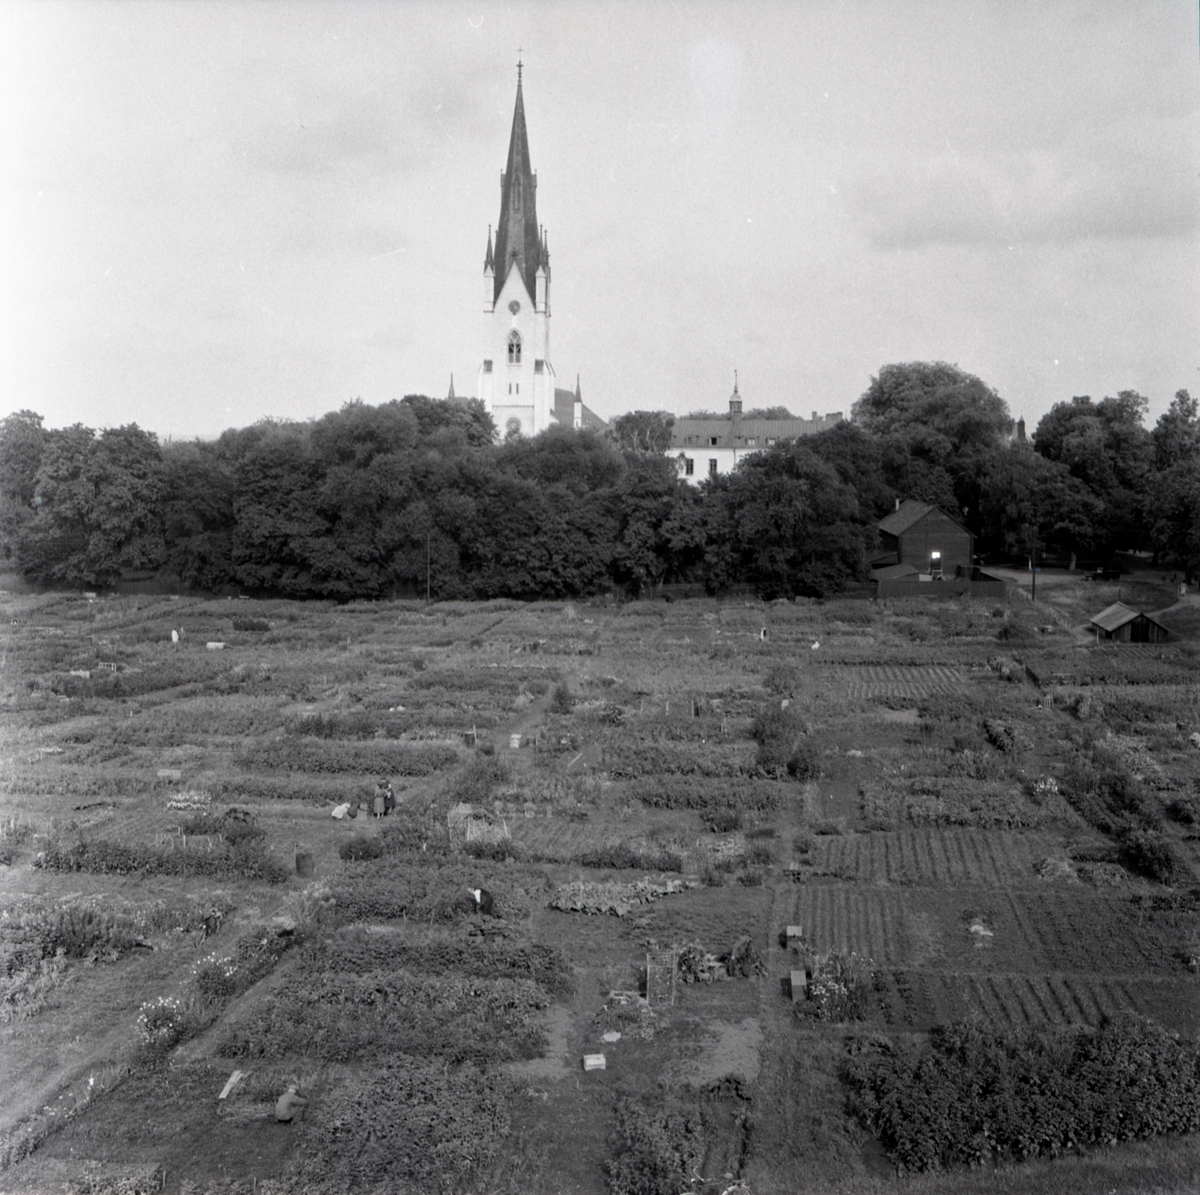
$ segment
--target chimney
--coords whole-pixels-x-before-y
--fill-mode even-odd
[[[812,422],[815,424],[819,422],[819,417],[818,412],[814,411],[812,413]]]
[[[895,511],[899,511],[901,507],[901,500],[898,496],[895,500]]]

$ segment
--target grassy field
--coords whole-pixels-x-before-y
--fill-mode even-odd
[[[848,1059],[919,1056],[950,1022],[999,1030],[1019,1057],[1120,1024],[1174,1074],[1200,1034],[1200,749],[1200,624],[1185,604],[1162,618],[1178,632],[1165,646],[1096,646],[1079,626],[1120,592],[1150,610],[1171,607],[1172,595],[1149,576],[1109,587],[1060,578],[1006,604],[957,601],[573,604],[348,604],[7,593],[0,597],[0,953],[0,1190],[17,1192],[398,1191],[652,1195],[656,1192],[1180,1192],[1200,1190],[1200,1137],[1174,1119],[1017,1153],[990,1138],[971,1168],[896,1171],[904,1150],[851,1100]],[[295,1124],[276,1125],[273,1101],[292,1082],[310,1101]],[[392,815],[371,816],[377,782],[388,779],[397,799]],[[480,916],[469,889],[490,891],[497,916]],[[584,1055],[604,1053],[605,1069],[584,1069]],[[807,971],[807,999],[788,978]]]

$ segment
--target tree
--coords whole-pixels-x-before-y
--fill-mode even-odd
[[[133,424],[96,433],[78,424],[48,433],[35,480],[35,518],[24,527],[17,545],[17,555],[24,574],[46,583],[74,585],[113,583],[125,569],[157,568],[162,562],[165,550],[159,505],[163,482],[162,456],[156,437]]]
[[[1151,435],[1154,447],[1154,465],[1156,470],[1166,470],[1184,460],[1194,459],[1200,452],[1200,404],[1185,388],[1177,392],[1168,410],[1159,418]]]
[[[1003,450],[1014,423],[1002,398],[977,377],[945,362],[917,362],[884,366],[852,408],[852,420],[890,446],[885,452],[886,480],[904,497],[922,498],[954,512],[966,509],[973,522],[979,498],[978,480],[990,457]],[[949,481],[953,497],[946,490]]]
[[[163,447],[163,491],[161,504],[167,567],[179,576],[183,584],[209,590],[232,584],[235,580],[232,553],[235,478],[232,464],[214,443],[198,441],[175,441]]]
[[[861,507],[853,490],[842,482],[834,469],[800,443],[772,448],[746,458],[733,473],[711,484],[708,500],[724,507],[725,519],[739,575],[754,584],[762,597],[824,596],[865,575],[865,550],[875,537],[875,521]]]
[[[22,410],[0,421],[0,549],[5,559],[10,559],[23,528],[34,518],[33,504],[36,478],[48,432],[42,427],[43,417],[29,410]]]
[[[1083,482],[1071,475],[1066,466],[1030,451],[1027,445],[1013,444],[1009,450],[994,457],[980,483],[979,524],[980,547],[1019,556],[1030,550],[1028,530],[1032,530],[1040,547],[1074,556],[1093,547],[1103,516],[1103,506]]]
[[[884,444],[877,438],[869,435],[859,426],[850,422],[842,422],[830,429],[809,437],[804,442],[809,451],[832,466],[842,482],[855,490],[864,509],[879,519],[893,509],[897,492],[885,479]],[[922,494],[914,493],[905,478],[904,495],[921,498]],[[898,453],[906,466],[909,460],[905,454]]]
[[[852,408],[852,419],[867,431],[881,437],[895,436],[932,462],[948,466],[954,458],[984,448],[996,448],[1011,431],[1013,422],[1003,399],[977,377],[945,362],[917,362],[884,366]]]
[[[1142,423],[1148,402],[1134,391],[1121,391],[1116,398],[1106,398],[1094,404],[1089,396],[1076,396],[1068,403],[1056,403],[1039,423],[1034,436],[1034,449],[1044,457],[1065,464],[1073,476],[1083,481],[1104,506],[1103,536],[1099,545],[1103,550],[1136,550],[1145,546],[1146,528],[1142,517],[1143,491],[1153,460],[1154,444]]]
[[[608,436],[622,452],[658,454],[664,454],[670,447],[675,419],[674,415],[665,411],[639,411],[622,414],[614,419],[608,431]]]

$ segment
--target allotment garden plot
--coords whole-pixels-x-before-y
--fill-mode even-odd
[[[483,1191],[578,1192],[689,1191],[877,1190],[892,1160],[927,1159],[863,1094],[912,1077],[868,1059],[910,1057],[982,1024],[1011,1055],[1083,1048],[1102,1031],[1150,1065],[1179,1069],[1200,1029],[1199,812],[1197,645],[1176,640],[1152,655],[1076,643],[1060,617],[1019,604],[905,601],[601,603],[315,603],[63,595],[4,596],[0,866],[0,1074],[10,1095],[0,1116],[0,1189]],[[1158,1138],[1153,1159],[1072,1123],[1061,1131],[1103,1145],[1081,1178],[1048,1128],[1032,1151],[1056,1192],[1166,1180],[1198,1164],[1195,1135]],[[293,1125],[274,1124],[275,1099],[294,1083],[309,1101]],[[1008,1165],[1027,1147],[997,1142],[988,1161]],[[1175,1094],[1174,1132],[1191,1114],[1187,1094]]]

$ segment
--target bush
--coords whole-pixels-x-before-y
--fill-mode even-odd
[[[792,779],[803,781],[818,779],[821,774],[818,750],[812,743],[805,741],[798,744],[788,759],[786,766],[787,773]]]
[[[265,619],[250,617],[233,617],[232,624],[234,632],[259,633],[267,632],[271,630],[270,624]]]
[[[1200,822],[1200,798],[1185,795],[1173,798],[1168,804],[1166,808],[1167,815],[1176,822],[1183,825],[1192,826]]]
[[[380,858],[385,852],[385,844],[379,837],[372,837],[359,833],[343,842],[339,848],[339,855],[343,860],[354,861],[360,861]]]
[[[1193,1133],[1200,1130],[1200,1057],[1194,1044],[1184,1042],[1156,1024],[1124,1015],[1099,1027],[1022,1033],[965,1021],[933,1030],[926,1046],[895,1046],[884,1038],[854,1041],[842,1076],[850,1091],[850,1111],[879,1138],[901,1171],[1057,1156],[1068,1151],[1172,1133]]]
[[[1165,885],[1170,885],[1187,874],[1187,868],[1171,842],[1156,832],[1133,831],[1126,835],[1122,843],[1121,856],[1123,864],[1131,870]]]
[[[732,808],[719,808],[708,813],[704,819],[706,827],[714,833],[727,833],[741,829],[742,825],[742,815],[740,810]]]
[[[549,707],[551,713],[562,715],[567,715],[571,713],[574,706],[575,700],[566,683],[562,683],[555,687]]]
[[[610,1195],[673,1195],[691,1188],[692,1176],[698,1172],[704,1158],[704,1138],[700,1113],[695,1105],[671,1101],[664,1096],[652,1103],[622,1097],[616,1106],[614,1127],[610,1137],[610,1159],[604,1164]]]
[[[756,768],[763,775],[778,778],[786,774],[796,778],[797,772],[809,769],[811,764],[811,750],[801,741],[808,728],[791,706],[783,709],[769,704],[760,711],[751,728],[751,736],[758,745]],[[793,772],[793,760],[797,770]]]

